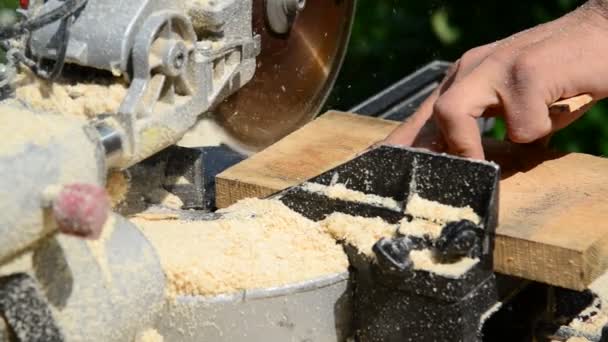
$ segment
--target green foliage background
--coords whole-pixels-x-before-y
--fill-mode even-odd
[[[453,61],[470,48],[496,40],[530,27],[556,18],[574,9],[585,1],[578,0],[522,0],[500,1],[474,0],[358,0],[358,6],[349,49],[338,81],[328,104],[332,108],[346,110],[434,59]],[[608,155],[608,103],[599,103],[581,119],[555,136],[552,143],[558,150],[579,151],[601,155]],[[0,9],[15,8],[19,0],[0,0]],[[500,122],[492,134],[497,137],[504,137],[504,125]]]
[[[500,1],[474,0],[434,1],[414,0],[358,0],[358,9],[347,56],[329,104],[333,108],[346,110],[434,59],[453,61],[470,48],[497,40],[522,30],[556,18],[574,9],[585,1],[577,0],[522,0]],[[582,118],[556,135],[552,142],[553,146],[561,150],[585,152],[600,155],[608,155],[608,103],[599,103]],[[492,134],[501,139],[504,135],[504,124],[500,122]]]

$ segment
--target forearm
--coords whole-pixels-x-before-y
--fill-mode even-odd
[[[589,0],[580,8],[583,10],[588,10],[593,13],[597,14],[601,16],[608,21],[608,0]]]

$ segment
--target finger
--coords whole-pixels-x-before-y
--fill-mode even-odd
[[[487,109],[495,107],[500,104],[494,85],[500,78],[501,73],[500,65],[493,60],[486,59],[481,65],[460,81],[456,83],[437,100],[434,111],[437,123],[446,144],[448,152],[466,157],[481,159],[484,157],[477,118],[481,116]]]
[[[566,127],[586,113],[587,110],[593,106],[596,102],[592,102],[585,105],[576,111],[556,113],[554,114],[550,112],[550,118],[552,122],[552,131],[547,135],[533,142],[532,144],[546,147],[549,146],[552,136],[553,138],[554,133]]]
[[[503,93],[503,97],[505,113],[504,116],[507,129],[507,137],[512,141],[518,143],[530,143],[552,132],[552,122],[549,115],[547,100],[542,95],[541,90],[535,90],[531,87],[525,87],[525,89]]]
[[[415,141],[420,141],[421,130],[429,120],[433,113],[433,106],[440,95],[451,86],[455,79],[456,74],[459,72],[461,61],[458,60],[450,66],[444,78],[440,84],[419,107],[414,114],[409,117],[383,140],[372,146],[384,145],[395,145],[410,146],[414,145]],[[424,140],[431,140],[427,137],[431,134],[428,129],[423,132]]]
[[[424,126],[419,133],[413,143],[415,147],[428,149],[432,151],[439,152],[446,152],[446,145],[436,124],[435,125],[435,120],[429,120]]]
[[[571,112],[550,113],[550,118],[552,122],[552,131],[547,135],[535,141],[534,144],[546,147],[549,146],[552,136],[553,138],[554,133],[566,127],[575,121],[587,112],[596,102],[594,101],[583,106],[579,109]]]
[[[498,91],[503,103],[505,121],[507,128],[507,135],[510,140],[517,143],[530,143],[548,135],[553,131],[553,121],[549,114],[549,106],[563,94],[556,85],[563,83],[559,81],[558,74],[553,70],[558,70],[555,59],[546,57],[542,42],[528,47],[518,54],[509,70],[509,75],[505,82],[500,84]]]
[[[413,115],[408,118],[382,141],[382,144],[393,145],[411,146],[421,130],[432,114],[434,104],[439,95],[440,90],[438,87],[421,105]]]
[[[575,111],[556,114],[551,114],[550,118],[552,122],[552,132],[560,130],[566,127],[586,113],[596,102],[592,102],[588,104]]]
[[[459,60],[459,66],[457,72],[454,73],[453,79],[451,83],[459,81],[468,75],[476,68],[492,53],[496,50],[499,45],[499,42],[489,44],[485,45],[474,48],[465,52]]]

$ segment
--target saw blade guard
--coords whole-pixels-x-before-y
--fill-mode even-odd
[[[311,120],[319,113],[332,88],[339,71],[348,43],[356,5],[355,0],[339,1],[311,0],[303,1],[282,0],[284,7],[298,8],[297,15],[284,19],[292,25],[282,33],[277,33],[277,24],[270,13],[277,6],[273,0],[259,0],[253,2],[253,28],[255,33],[261,36],[261,51],[257,59],[256,71],[252,80],[220,105],[214,112],[214,118],[229,138],[229,144],[245,151],[254,152],[265,148]]]

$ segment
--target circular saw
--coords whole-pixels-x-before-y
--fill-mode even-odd
[[[293,0],[294,15],[287,13],[283,21],[276,7],[288,6],[289,1],[260,0],[253,3],[253,22],[254,32],[260,34],[262,47],[257,60],[256,72],[252,80],[220,105],[215,112],[215,118],[231,137],[249,150],[258,150],[273,143],[312,119],[320,110],[331,89],[336,78],[347,46],[354,14],[355,1]]]

